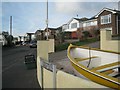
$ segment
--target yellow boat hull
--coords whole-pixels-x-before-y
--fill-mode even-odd
[[[118,79],[111,77],[101,73],[94,70],[91,70],[87,68],[81,64],[80,64],[76,61],[74,59],[70,54],[70,50],[74,48],[76,48],[76,46],[70,45],[68,48],[68,54],[67,52],[68,58],[69,58],[72,65],[75,70],[76,70],[81,74],[87,78],[95,82],[108,87],[116,89],[120,89],[120,83]]]

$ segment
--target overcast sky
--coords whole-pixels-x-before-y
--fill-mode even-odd
[[[46,21],[45,23],[46,17],[46,2],[38,2],[35,0],[33,1],[35,2],[25,2],[18,0],[20,2],[9,2],[11,1],[10,0],[6,0],[4,2],[0,3],[0,7],[2,7],[2,10],[1,9],[0,12],[2,11],[2,14],[0,16],[2,20],[2,31],[9,31],[9,20],[10,16],[13,16],[13,35],[15,36],[24,35],[28,32],[34,32],[39,29],[44,29],[46,26]],[[85,17],[89,18],[95,15],[102,9],[105,7],[113,9],[118,9],[118,2],[119,0],[113,2],[112,0],[105,0],[103,0],[107,2],[103,2],[81,2],[77,0],[74,0],[74,2],[49,2],[49,27],[58,27],[68,22],[72,17],[76,17],[78,15],[79,18]],[[12,1],[16,1],[15,0],[11,0]],[[110,1],[108,2],[106,1]]]

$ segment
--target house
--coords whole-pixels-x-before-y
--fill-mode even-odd
[[[21,42],[25,41],[24,38],[24,36],[18,36],[18,42]]]
[[[0,35],[0,42],[2,46],[7,45],[7,41],[5,37],[1,32]]]
[[[112,35],[120,34],[120,11],[116,10],[108,9],[109,8],[104,8],[94,17],[96,17],[98,22],[96,23],[98,23],[98,27],[101,29],[106,29],[111,30]]]
[[[36,40],[43,40],[43,34],[44,30],[37,30],[35,33]]]
[[[35,33],[31,32],[27,33],[26,33],[25,37],[26,35],[26,41],[27,39],[30,43],[30,41],[35,39]]]
[[[37,40],[43,40],[47,39],[47,35],[49,39],[56,39],[62,31],[62,27],[60,26],[61,27],[53,28],[48,27],[48,32],[46,27],[44,30],[38,30],[35,32],[35,36]]]
[[[5,31],[2,31],[2,34],[0,31],[0,42],[1,42],[3,46],[8,44],[8,40],[7,39],[9,35],[9,33]]]
[[[68,25],[67,24],[63,24],[62,27],[62,32],[64,32],[67,28],[68,30]]]
[[[44,30],[44,37],[47,37],[47,34],[50,39],[51,39],[55,38],[53,39],[57,39],[58,36],[61,31],[62,33],[62,27],[61,26],[56,28],[50,28],[49,26],[48,31],[48,35],[47,33],[47,29]]]
[[[18,41],[18,37],[13,37],[13,43],[16,45]]]
[[[55,38],[55,34],[57,29],[55,28],[47,28],[49,29],[45,28],[44,33],[44,35],[43,33],[45,40],[47,37],[47,35],[49,39],[51,39]]]
[[[81,29],[77,29],[82,31],[80,32],[87,31],[88,31],[93,38],[95,35],[94,31],[99,30],[99,28],[97,22],[97,18],[95,18],[95,16],[87,20],[82,22],[82,27],[79,28]]]
[[[78,18],[72,18],[68,23],[63,25],[62,28],[62,32],[63,30],[66,34],[64,35],[68,38],[77,38],[78,37],[77,32],[78,28],[83,27],[82,22],[87,20],[87,18],[80,18],[82,19]]]
[[[94,37],[96,33],[97,32],[101,29],[107,29],[112,31],[112,35],[120,34],[120,11],[118,10],[114,10],[106,8],[103,8],[98,14],[93,17],[88,19],[89,18],[72,18],[68,23],[63,25],[62,27],[62,31],[65,32],[65,37],[68,38],[81,38],[83,30],[84,31],[89,31],[91,37]]]

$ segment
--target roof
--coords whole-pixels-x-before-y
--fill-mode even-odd
[[[89,20],[94,19],[96,19],[96,17],[94,16],[90,18],[89,19]]]
[[[57,28],[50,28],[48,27],[49,30],[57,30]]]
[[[113,14],[117,13],[120,14],[120,11],[119,10],[115,10],[107,8],[103,8],[95,17],[98,17],[102,12],[106,10],[107,11],[114,13]]]
[[[77,20],[80,21],[80,18],[72,18]]]
[[[40,32],[44,31],[42,28],[41,30],[37,30],[36,32]]]
[[[34,33],[30,32],[25,34],[31,35],[32,34],[36,34]]]
[[[74,19],[80,22],[83,21],[85,21],[89,19],[85,17],[82,18],[72,18],[68,23],[68,24]]]
[[[48,27],[48,30],[58,30],[62,29],[62,26],[60,26],[56,28],[52,28]],[[46,31],[46,28],[45,29]]]
[[[81,18],[72,18],[75,19],[79,21],[85,21],[89,19],[85,17]]]

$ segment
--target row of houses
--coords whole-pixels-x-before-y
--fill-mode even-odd
[[[38,40],[42,40],[46,39],[47,34],[49,38],[51,38],[57,39],[62,38],[62,35],[64,35],[64,38],[73,38],[71,39],[77,38],[81,38],[83,34],[81,33],[84,31],[89,31],[92,38],[93,36],[94,38],[95,33],[93,32],[98,31],[101,29],[108,29],[112,31],[112,35],[116,35],[120,34],[120,12],[119,10],[115,10],[107,8],[103,8],[102,10],[92,17],[90,18],[85,18],[87,17],[81,18],[74,18],[74,17],[72,18],[66,23],[56,28],[48,28],[48,32],[47,33],[47,29],[42,30],[38,30],[34,33],[26,33],[26,35],[24,36],[19,36],[18,39],[15,40],[20,41],[29,41],[29,42],[34,39]],[[1,33],[1,42],[3,37],[4,39],[4,37]],[[65,34],[62,34],[63,33]]]
[[[58,36],[56,35],[60,35],[58,34],[62,32],[66,33],[65,35],[64,33],[65,37],[72,38],[77,38],[82,36],[82,32],[85,31],[89,31],[92,37],[94,36],[94,33],[93,32],[97,30],[104,29],[108,29],[112,31],[112,35],[116,35],[120,34],[120,12],[119,10],[115,10],[107,8],[103,8],[102,10],[92,17],[90,18],[85,18],[87,17],[81,18],[73,18],[69,20],[66,24],[64,24],[61,26],[57,28],[48,28],[48,32],[49,30],[48,34],[49,38],[54,38]],[[47,30],[46,29],[44,30],[37,30],[35,33],[35,37],[36,35],[37,39],[45,39],[45,38],[47,34]]]
[[[61,33],[64,33],[64,37],[67,38],[72,38],[72,39],[76,38],[80,38],[82,37],[82,33],[83,31],[87,31],[89,32],[91,37],[94,37],[95,33],[93,32],[98,31],[101,29],[108,29],[112,31],[112,35],[116,35],[120,34],[120,12],[119,10],[115,10],[107,8],[103,8],[102,10],[92,17],[90,18],[85,18],[87,17],[81,18],[74,18],[74,17],[72,18],[66,23],[56,28],[48,28],[48,33],[46,28],[43,30],[38,30],[34,33],[28,33],[26,34],[26,38],[23,39],[25,40],[29,40],[29,41],[33,39],[42,40],[46,39],[47,34],[49,38],[52,38],[57,39],[61,37]]]
[[[0,42],[2,46],[10,45],[11,44],[15,44],[18,40],[18,38],[17,37],[13,37],[13,36],[8,34],[10,33],[6,31],[2,31],[1,33],[0,31]]]
[[[1,33],[0,31],[0,43],[2,46],[7,45],[7,41],[6,36],[9,34],[5,32]]]
[[[95,30],[106,29],[108,29],[112,31],[112,35],[115,35],[120,33],[120,11],[116,10],[109,9],[107,8],[103,8],[100,12],[93,17],[89,19],[87,18],[72,18],[68,23],[63,25],[62,28],[63,32],[69,32],[71,33],[71,37],[73,38],[77,38],[78,37],[77,34],[78,36],[78,31],[80,32],[85,31],[89,31],[91,34],[92,36],[92,32]]]

